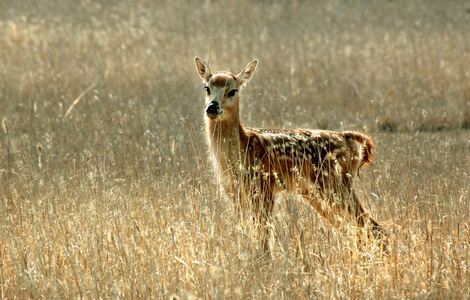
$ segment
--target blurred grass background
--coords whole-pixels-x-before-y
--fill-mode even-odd
[[[465,1],[183,1],[0,1],[0,176],[0,298],[151,298],[172,296],[183,298],[466,298],[470,292],[470,216],[469,181],[470,158],[470,5]],[[392,249],[390,258],[362,254],[353,248],[353,237],[330,228],[306,205],[291,197],[280,197],[273,223],[275,235],[272,262],[259,263],[256,238],[251,229],[239,226],[231,204],[217,193],[207,156],[202,127],[203,113],[203,92],[192,60],[196,54],[210,60],[213,70],[226,69],[238,72],[253,57],[261,60],[257,72],[242,96],[242,120],[249,126],[296,127],[361,130],[375,137],[378,153],[376,164],[364,172],[358,184],[365,202],[390,233]],[[78,101],[66,117],[66,112],[78,97]]]

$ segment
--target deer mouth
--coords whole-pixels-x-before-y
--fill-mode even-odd
[[[223,110],[219,111],[215,111],[215,112],[210,111],[212,112],[206,111],[206,113],[207,117],[211,119],[216,119],[220,117],[221,117],[221,116],[223,112]]]
[[[211,102],[206,108],[206,115],[211,119],[215,119],[219,117],[223,112],[223,109],[220,108],[219,104],[215,102]]]

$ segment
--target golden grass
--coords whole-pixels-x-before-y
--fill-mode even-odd
[[[225,1],[221,2],[153,1],[29,1],[0,2],[0,109],[0,294],[1,298],[335,298],[467,298],[470,294],[470,171],[468,122],[470,110],[470,9],[464,1],[397,1],[365,3],[359,1],[275,2]],[[195,54],[210,58],[214,68],[237,71],[254,57],[260,60],[259,70],[242,95],[242,119],[251,126],[296,127],[316,127],[363,130],[374,137],[378,148],[377,163],[363,173],[358,184],[362,197],[390,234],[391,256],[355,249],[353,235],[330,227],[304,203],[288,196],[279,199],[274,216],[273,260],[261,259],[253,228],[239,225],[231,204],[217,193],[207,158],[202,129],[203,93],[192,61]]]

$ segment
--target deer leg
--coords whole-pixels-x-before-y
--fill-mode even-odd
[[[351,212],[356,220],[358,226],[365,229],[369,238],[373,238],[378,244],[380,248],[384,253],[388,253],[388,246],[387,237],[385,232],[382,226],[373,218],[364,209],[356,195],[355,191],[352,190],[349,194],[352,199],[350,202],[353,208]],[[362,244],[360,233],[358,233],[359,244]]]
[[[336,215],[333,206],[333,201],[331,197],[326,196],[324,192],[320,191],[317,193],[308,188],[304,188],[301,192],[302,195],[315,210],[320,215],[328,222],[335,227],[339,227],[340,223],[338,219],[334,216]]]
[[[346,177],[341,184],[336,186],[337,193],[341,196],[341,200],[342,204],[341,207],[343,211],[344,211],[354,219],[358,227],[366,229],[368,234],[376,240],[380,242],[381,248],[386,251],[387,247],[385,233],[382,227],[364,208],[358,198],[356,193],[352,187],[351,178],[344,176]]]
[[[304,185],[300,192],[304,197],[324,219],[337,228],[341,225],[342,217],[350,217],[354,219],[358,227],[367,229],[368,233],[372,235],[374,239],[380,241],[381,248],[386,250],[385,235],[384,231],[380,224],[367,213],[361,204],[351,184],[350,178],[346,178],[343,182],[329,176],[317,178],[312,185]],[[313,185],[318,188],[317,192],[313,191]]]
[[[262,243],[262,246],[265,252],[269,252],[269,245],[270,229],[268,224],[271,217],[274,205],[274,195],[272,190],[266,184],[258,186],[262,188],[255,190],[252,194],[252,202],[255,218],[257,228],[258,226],[259,237]]]

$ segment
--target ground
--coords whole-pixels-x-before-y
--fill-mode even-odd
[[[1,1],[0,6],[0,215],[0,298],[240,298],[465,298],[470,296],[470,128],[470,6],[464,1],[276,1],[64,1]],[[363,171],[357,185],[362,201],[388,231],[391,248],[389,257],[371,249],[359,251],[349,230],[334,230],[296,196],[279,197],[273,221],[272,259],[262,259],[254,229],[238,221],[232,204],[218,193],[203,137],[203,89],[192,59],[197,55],[210,61],[212,70],[228,69],[237,74],[253,57],[260,60],[257,72],[241,94],[241,118],[247,126],[282,128],[320,128],[363,131],[374,138],[377,148],[376,163]]]

